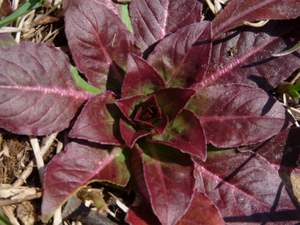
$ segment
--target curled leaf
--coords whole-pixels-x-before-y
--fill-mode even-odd
[[[73,142],[67,145],[65,151],[54,157],[45,169],[43,177],[43,194],[42,213],[43,221],[48,221],[56,209],[60,206],[79,189],[93,180],[105,181],[124,186],[126,185],[129,179],[129,174],[125,162],[125,157],[123,154],[121,149],[115,148],[110,151],[103,149],[90,147]]]

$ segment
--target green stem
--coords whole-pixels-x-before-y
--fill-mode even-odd
[[[72,77],[76,85],[86,91],[93,94],[98,94],[102,92],[101,89],[95,87],[86,82],[79,74],[76,68],[77,67],[71,66],[71,69],[70,69]]]
[[[4,217],[0,214],[0,225],[11,225]]]

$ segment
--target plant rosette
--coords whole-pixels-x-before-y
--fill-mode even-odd
[[[161,1],[135,0],[125,4],[118,4],[109,0],[99,1],[67,0],[65,4],[65,31],[72,57],[77,69],[84,75],[87,81],[80,77],[66,55],[58,48],[48,44],[23,43],[5,48],[4,39],[0,37],[0,123],[2,128],[17,134],[37,136],[47,135],[69,128],[68,135],[71,139],[62,153],[58,154],[48,163],[43,175],[43,191],[42,216],[44,221],[48,221],[57,209],[81,188],[94,181],[106,182],[124,187],[130,184],[145,203],[130,208],[125,221],[133,225],[147,224],[178,225],[205,224],[259,224],[274,221],[292,225],[298,218],[294,199],[290,198],[295,188],[282,177],[287,176],[299,177],[299,167],[293,164],[283,165],[284,158],[281,153],[287,143],[291,121],[284,106],[269,94],[299,67],[299,57],[295,53],[276,58],[271,55],[289,47],[287,43],[296,43],[299,39],[299,21],[294,19],[300,15],[300,1],[265,1],[249,0],[245,1],[231,0],[221,12],[211,21],[203,20],[202,3],[196,0]],[[244,21],[273,20],[261,28],[243,27]],[[247,151],[237,152],[232,149],[250,145]],[[274,144],[272,154],[266,147],[271,140]],[[289,143],[292,149],[297,150],[297,144]],[[284,220],[283,212],[288,212],[290,216]]]

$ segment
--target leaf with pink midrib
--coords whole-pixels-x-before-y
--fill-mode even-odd
[[[208,142],[216,146],[225,148],[230,147],[237,147],[243,145],[255,144],[266,140],[279,133],[283,128],[288,126],[288,119],[284,106],[266,93],[266,92],[260,89],[246,85],[236,84],[228,84],[226,85],[215,85],[200,89],[193,97],[188,104],[187,108],[194,112],[199,118],[203,126]]]
[[[175,225],[185,213],[187,208],[191,203],[194,192],[194,175],[193,177],[194,168],[193,164],[189,157],[171,148],[156,144],[145,143],[141,146],[145,152],[140,151],[140,156],[142,160],[143,164],[144,177],[152,208],[155,214],[163,225]]]
[[[190,86],[204,76],[208,68],[210,60],[212,44],[211,37],[211,23],[206,21],[192,24],[184,27],[171,34],[158,43],[154,50],[150,55],[148,61],[165,79],[168,87],[186,87]]]
[[[25,43],[13,47],[2,49],[0,47],[0,119],[1,127],[15,133],[30,135],[47,135],[51,133],[60,131],[68,127],[70,122],[80,107],[82,103],[90,97],[90,94],[76,88],[71,77],[70,70],[70,64],[67,58],[63,52],[50,45]]]
[[[299,60],[298,56],[291,54],[281,57],[273,57],[272,54],[280,52],[290,47],[289,42],[294,43],[295,39],[299,39],[299,34],[297,31],[299,28],[299,24],[295,23],[291,25],[288,25],[284,23],[277,23],[273,22],[259,29],[260,32],[254,32],[255,30],[232,32],[222,35],[220,39],[213,45],[210,65],[207,72],[198,83],[193,85],[193,89],[199,89],[217,83],[244,83],[262,87],[268,91],[273,88],[277,87],[280,83],[290,76],[299,66]]]
[[[87,78],[91,84],[105,91],[106,87],[107,77],[112,66],[115,66],[114,63],[123,69],[126,69],[127,63],[127,57],[129,53],[138,53],[138,51],[134,45],[134,38],[122,22],[118,15],[113,12],[107,4],[99,4],[99,2],[95,0],[91,0],[87,1],[83,0],[73,0],[68,5],[65,14],[65,31],[73,58],[78,68]]]
[[[195,22],[198,22],[202,20],[202,5],[199,1],[193,0],[179,0],[175,1],[169,0],[161,0],[157,1],[147,0],[133,0],[130,4],[130,14],[134,32],[136,38],[138,42],[137,43],[141,48],[143,50],[147,49],[148,47],[168,34],[168,33],[173,32],[180,28]]]
[[[203,192],[214,202],[221,212],[227,224],[260,224],[264,222],[274,222],[271,224],[294,224],[297,219],[297,210],[290,197],[283,185],[282,181],[278,173],[278,167],[276,167],[260,156],[250,152],[237,152],[232,150],[213,152],[209,153],[207,162],[197,166],[198,175],[197,180],[197,186],[201,192]],[[291,213],[289,218],[288,213]]]

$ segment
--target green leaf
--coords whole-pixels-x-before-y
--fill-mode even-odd
[[[32,10],[33,10],[41,6],[42,6],[42,4],[43,0],[30,0],[28,1],[22,5],[15,11],[10,15],[6,17],[0,21],[0,28],[5,26],[13,22],[20,17],[26,14]]]
[[[11,225],[6,218],[2,213],[0,210],[0,225]]]
[[[72,65],[70,69],[72,77],[76,85],[86,91],[93,94],[98,94],[102,92],[102,90],[91,85],[84,80],[79,74],[78,70],[73,66]]]
[[[127,4],[123,4],[122,6],[121,4],[120,11],[122,21],[126,26],[131,33],[133,33],[133,29],[131,21],[129,14],[129,5]]]

